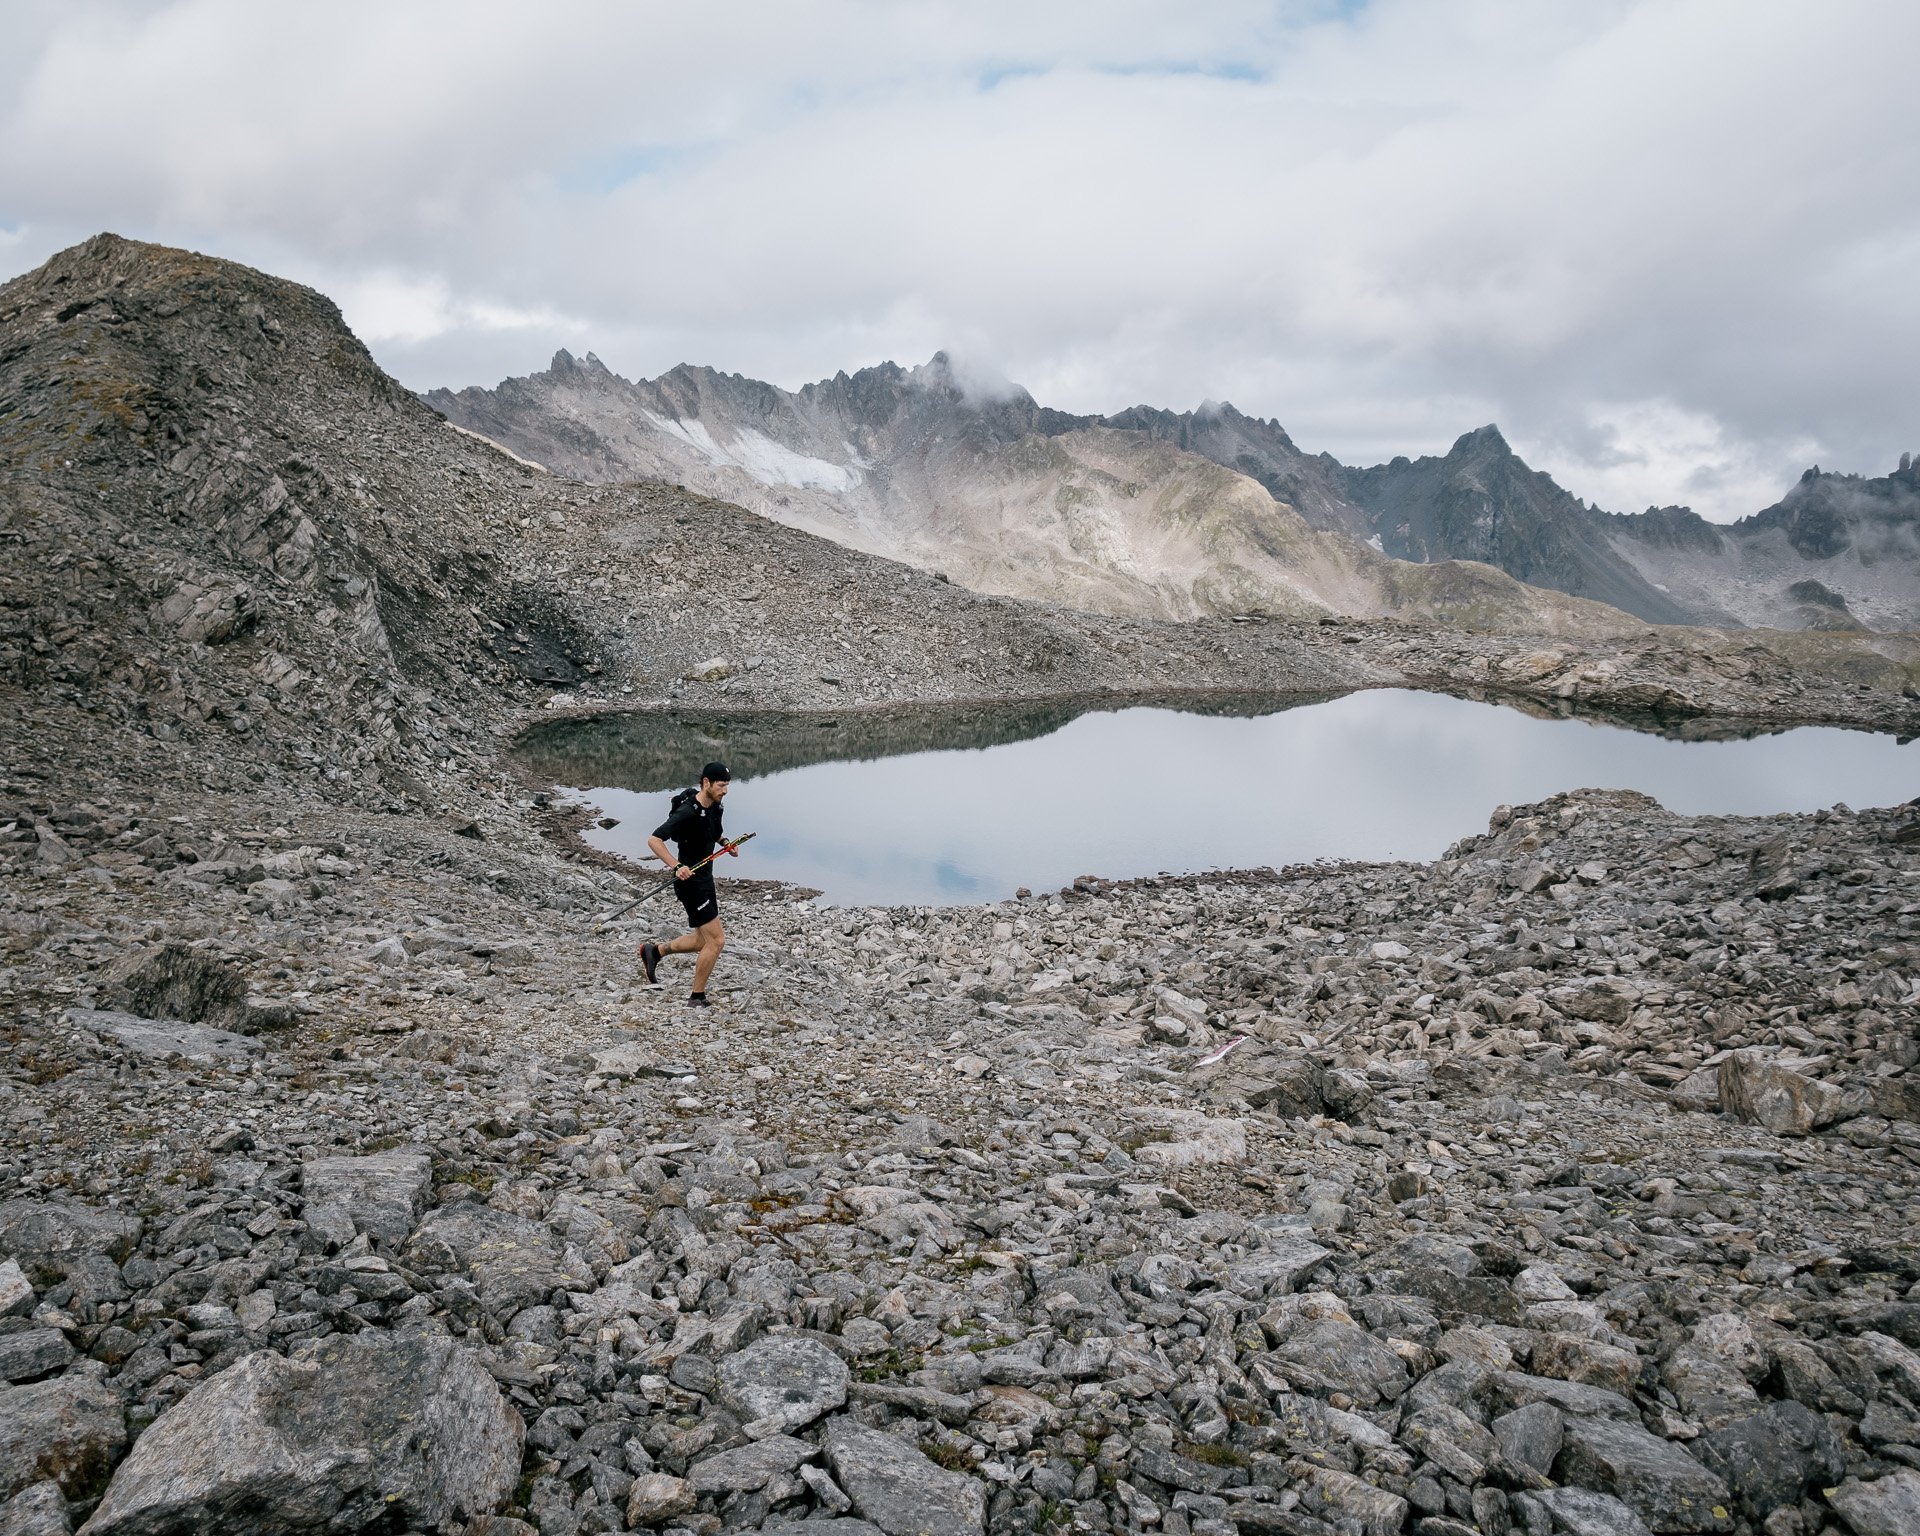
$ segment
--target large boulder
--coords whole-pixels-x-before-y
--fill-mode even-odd
[[[1845,1092],[1832,1084],[1809,1077],[1755,1052],[1737,1051],[1720,1062],[1718,1084],[1721,1109],[1748,1123],[1757,1124],[1781,1136],[1804,1136],[1841,1118],[1847,1102]]]
[[[247,1536],[262,1531],[355,1532],[380,1520],[437,1529],[493,1511],[512,1491],[520,1472],[525,1426],[488,1374],[465,1350],[443,1337],[372,1332],[327,1338],[298,1359],[256,1352],[202,1383],[147,1429],[117,1473],[84,1532],[89,1536]]]
[[[984,1529],[986,1500],[984,1487],[973,1478],[940,1468],[901,1438],[875,1430],[844,1416],[828,1421],[823,1445],[833,1473],[860,1515],[890,1536],[979,1536]]]
[[[1329,1318],[1316,1321],[1294,1332],[1269,1357],[1297,1387],[1320,1394],[1344,1393],[1363,1409],[1399,1398],[1410,1384],[1406,1366],[1396,1352],[1356,1324]]]
[[[1920,1471],[1904,1469],[1871,1481],[1848,1479],[1827,1495],[1829,1504],[1840,1513],[1855,1536],[1911,1536],[1920,1529]]]
[[[1753,1521],[1761,1522],[1776,1509],[1797,1503],[1809,1488],[1833,1486],[1844,1476],[1846,1460],[1842,1444],[1825,1418],[1795,1401],[1774,1402],[1758,1412],[1708,1432],[1694,1443],[1696,1457],[1726,1480]]]
[[[43,1286],[59,1283],[77,1261],[101,1255],[117,1264],[130,1256],[142,1230],[139,1220],[121,1212],[59,1202],[17,1199],[0,1202],[0,1254],[13,1258],[30,1281]]]
[[[1629,1419],[1568,1417],[1554,1473],[1561,1482],[1610,1494],[1632,1507],[1655,1533],[1725,1532],[1733,1530],[1732,1495],[1725,1482],[1673,1442],[1657,1437]]]
[[[845,1403],[850,1373],[846,1362],[826,1344],[812,1338],[766,1338],[725,1358],[717,1369],[719,1401],[745,1422],[746,1433],[755,1438],[796,1431]]]
[[[246,975],[233,965],[182,943],[170,943],[126,956],[111,966],[102,979],[103,995],[130,1013],[146,1019],[169,1019],[245,1032],[252,1021]]]
[[[405,1248],[411,1265],[429,1271],[463,1271],[475,1284],[483,1307],[503,1321],[524,1307],[545,1302],[555,1289],[589,1291],[596,1284],[590,1268],[576,1255],[568,1254],[547,1226],[519,1216],[469,1201],[435,1209],[419,1226]]]
[[[0,1497],[8,1497],[36,1482],[53,1481],[70,1496],[88,1496],[99,1488],[127,1441],[123,1398],[101,1377],[98,1365],[87,1365],[60,1377],[23,1386],[0,1389]]]
[[[302,1188],[308,1208],[336,1208],[345,1212],[359,1231],[396,1246],[407,1240],[424,1211],[432,1177],[430,1158],[423,1153],[397,1150],[356,1157],[325,1157],[303,1165]]]

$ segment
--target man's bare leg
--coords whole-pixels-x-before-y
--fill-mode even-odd
[[[685,937],[697,941],[697,958],[692,987],[692,992],[703,994],[715,965],[725,945],[726,937],[723,922],[717,916]]]
[[[661,947],[661,955],[682,954],[695,954],[697,957],[692,989],[695,993],[703,992],[726,941],[723,920],[715,918],[695,929],[678,937]]]

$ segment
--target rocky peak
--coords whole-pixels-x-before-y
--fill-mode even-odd
[[[1696,549],[1709,554],[1718,553],[1724,542],[1722,531],[1686,506],[1671,505],[1663,507],[1650,507],[1641,514],[1601,514],[1614,528],[1644,545],[1670,549]]]
[[[1491,423],[1460,435],[1446,456],[1450,459],[1492,456],[1503,458],[1517,458],[1497,425]]]

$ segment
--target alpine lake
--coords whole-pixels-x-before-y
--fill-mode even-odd
[[[702,762],[723,759],[735,777],[726,805],[727,836],[756,833],[737,859],[722,860],[722,896],[729,878],[784,882],[836,905],[956,905],[1060,888],[1085,874],[1111,880],[1335,860],[1434,860],[1456,839],[1485,830],[1491,810],[1581,788],[1638,789],[1681,814],[1756,814],[1898,804],[1920,793],[1920,744],[1836,727],[1746,728],[1725,720],[1631,721],[1405,690],[1372,690],[1331,697],[1215,696],[784,714],[677,709],[542,722],[521,738],[517,757],[534,777],[590,810],[589,845],[655,867],[645,845],[675,789],[695,781]]]

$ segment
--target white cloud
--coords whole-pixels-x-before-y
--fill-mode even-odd
[[[444,277],[419,278],[391,271],[341,278],[337,284],[323,284],[338,303],[349,325],[372,349],[388,343],[411,347],[462,329],[480,332],[536,331],[546,334],[583,331],[588,328],[548,307],[528,309],[455,294]]]
[[[1586,498],[1613,512],[1637,512],[1654,505],[1686,504],[1711,521],[1727,521],[1757,511],[1777,500],[1785,486],[1818,457],[1818,443],[1806,437],[1762,444],[1734,436],[1713,416],[1681,407],[1668,400],[1654,399],[1632,402],[1599,403],[1588,407],[1585,441],[1577,445],[1543,443],[1515,445],[1535,468],[1546,470],[1564,483],[1578,481]]]
[[[1227,399],[1351,460],[1442,450],[1461,431],[1495,419],[1581,496],[1749,510],[1777,496],[1804,446],[1835,467],[1883,471],[1916,438],[1920,137],[1911,131],[1911,59],[1920,56],[1920,9],[1859,0],[1595,0],[1577,7],[1494,0],[1260,2],[752,0],[724,8],[618,3],[337,4],[319,12],[217,0],[16,8],[0,67],[0,223],[22,231],[0,260],[14,270],[102,227],[227,254],[327,288],[387,365],[412,385],[482,383],[542,365],[556,344],[591,348],[627,376],[692,360],[793,384],[888,357],[912,365],[942,347],[1069,410]]]

